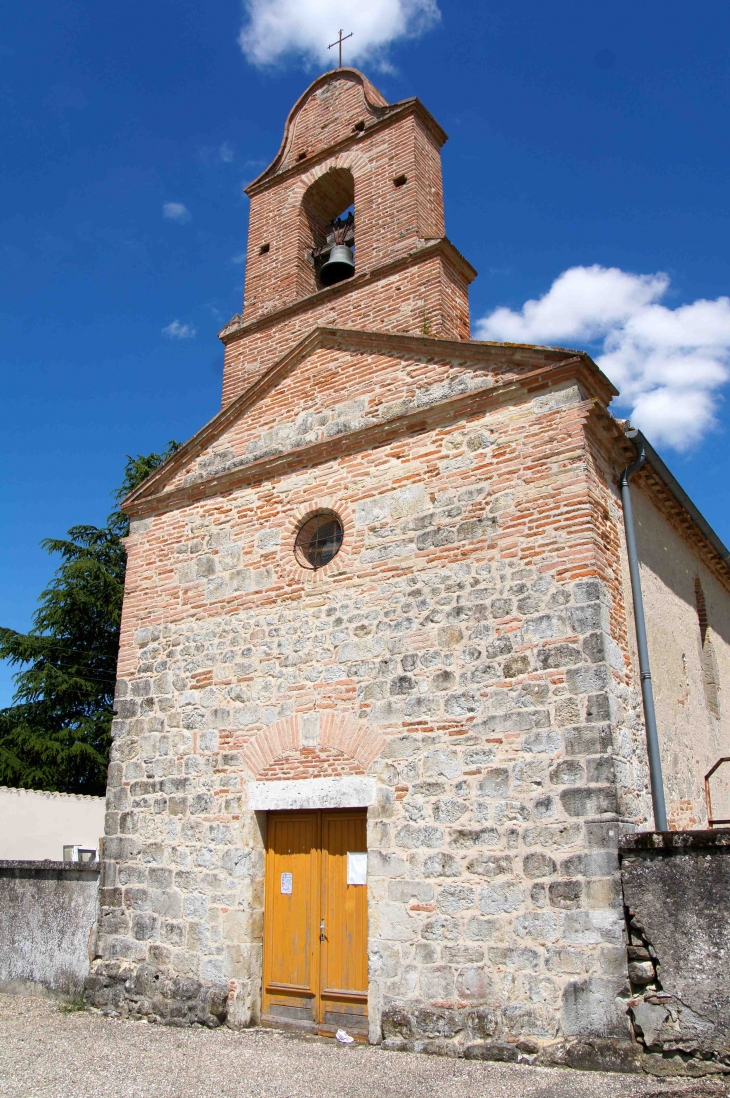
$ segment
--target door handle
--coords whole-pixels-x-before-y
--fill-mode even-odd
[[[325,929],[325,921],[323,917],[320,924],[320,942],[324,942],[326,940]]]

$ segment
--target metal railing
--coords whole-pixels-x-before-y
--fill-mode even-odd
[[[708,829],[712,829],[717,826],[730,826],[730,818],[726,819],[715,819],[712,814],[712,801],[710,780],[717,770],[724,764],[730,764],[730,756],[725,756],[719,758],[707,773],[704,779],[707,814]]]

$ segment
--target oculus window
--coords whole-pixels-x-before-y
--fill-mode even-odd
[[[307,519],[300,528],[296,536],[294,550],[296,558],[300,566],[312,570],[316,570],[328,564],[339,552],[343,538],[343,529],[338,517],[330,512],[320,512]]]

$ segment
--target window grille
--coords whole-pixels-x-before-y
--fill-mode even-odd
[[[339,552],[343,538],[343,530],[339,519],[331,513],[317,513],[306,521],[298,531],[295,542],[295,555],[300,566],[313,570],[321,568],[330,562]]]

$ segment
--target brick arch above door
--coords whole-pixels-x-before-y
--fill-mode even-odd
[[[386,741],[363,721],[359,721],[350,715],[331,711],[292,715],[277,722],[256,734],[248,743],[242,753],[244,764],[256,780],[282,780],[364,774],[383,749]]]

